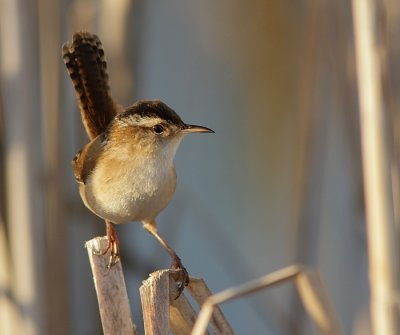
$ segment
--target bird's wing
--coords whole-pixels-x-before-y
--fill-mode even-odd
[[[118,108],[111,96],[108,82],[107,65],[105,58],[104,51],[100,40],[96,35],[86,32],[78,32],[73,34],[72,43],[65,43],[62,48],[63,58],[74,86],[78,102],[83,123],[90,139],[94,138],[105,131],[108,125],[118,112]]]
[[[104,144],[103,141],[103,136],[99,135],[86,145],[82,150],[77,153],[72,162],[74,174],[75,178],[78,183],[85,183],[88,177],[91,173],[95,167],[99,157],[103,151]]]

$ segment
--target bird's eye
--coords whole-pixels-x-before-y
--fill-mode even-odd
[[[158,124],[154,126],[153,125],[153,129],[154,133],[158,135],[163,133],[164,131],[164,127],[162,125]]]

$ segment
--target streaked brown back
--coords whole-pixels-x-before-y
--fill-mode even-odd
[[[72,43],[65,43],[62,48],[63,56],[64,60],[75,89],[78,102],[83,123],[90,139],[92,139],[104,132],[108,125],[117,113],[117,107],[110,95],[108,81],[107,66],[103,48],[100,40],[96,35],[86,32],[78,32],[73,34]]]

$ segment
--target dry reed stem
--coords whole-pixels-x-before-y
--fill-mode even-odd
[[[140,292],[142,303],[143,316],[146,335],[155,335],[168,334],[170,330],[174,335],[186,335],[190,334],[193,328],[197,315],[187,298],[185,294],[190,293],[195,301],[200,305],[211,295],[210,291],[203,280],[191,277],[190,283],[177,300],[177,295],[176,280],[177,270],[167,270],[160,270],[150,274],[149,278],[145,280],[140,288]],[[211,321],[211,334],[220,335],[233,335],[231,328],[227,322],[221,310],[217,307],[214,318]]]
[[[116,263],[109,271],[107,268],[111,250],[102,256],[95,255],[101,253],[107,249],[108,239],[105,235],[104,237],[97,237],[85,243],[87,249],[92,270],[95,287],[97,296],[104,335],[137,335],[136,327],[131,318],[131,312],[127,293],[122,269],[121,262]]]
[[[377,9],[373,0],[353,0],[353,17],[359,97],[361,138],[365,192],[369,259],[369,273],[371,298],[370,307],[373,334],[398,335],[398,320],[393,298],[397,291],[397,284],[398,263],[396,240],[397,234],[394,221],[390,170],[391,164],[387,150],[387,139],[385,133],[387,129],[385,124],[384,107],[382,93],[382,77],[378,46]]]
[[[228,289],[209,297],[204,303],[191,334],[194,335],[203,335],[212,316],[215,307],[224,302],[254,293],[268,287],[292,280],[294,280],[304,305],[315,325],[321,334],[337,335],[342,334],[341,327],[330,304],[328,297],[317,272],[300,265],[293,265],[279,270],[255,280],[246,283],[240,286]]]

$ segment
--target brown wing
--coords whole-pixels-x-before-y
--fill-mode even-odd
[[[85,183],[88,177],[91,173],[95,167],[99,157],[103,151],[102,135],[99,135],[86,145],[82,150],[77,153],[72,162],[74,174],[75,178],[78,183]]]
[[[78,32],[73,34],[72,43],[65,43],[62,48],[63,56],[64,60],[75,89],[78,102],[83,123],[90,139],[92,139],[104,132],[108,125],[117,113],[117,107],[110,95],[108,81],[107,66],[103,48],[100,40],[96,35],[86,32]]]

